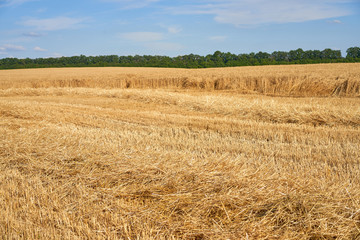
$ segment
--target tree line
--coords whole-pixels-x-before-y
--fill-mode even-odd
[[[145,55],[125,56],[112,55],[100,56],[87,56],[83,55],[70,57],[48,58],[37,58],[33,59],[27,58],[23,59],[13,58],[6,58],[0,59],[0,69],[36,68],[57,67],[103,67],[108,66],[131,67],[161,67],[184,68],[201,68],[220,67],[243,66],[269,65],[290,64],[303,64],[326,63],[353,62],[360,62],[360,47],[348,47],[346,57],[342,57],[341,50],[333,50],[328,48],[323,50],[304,50],[300,48],[295,50],[288,51],[275,51],[272,53],[262,52],[236,55],[229,52],[226,53],[219,51],[203,56],[192,54],[174,57]]]

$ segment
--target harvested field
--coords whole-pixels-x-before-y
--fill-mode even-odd
[[[326,64],[320,65],[276,66],[195,70],[139,68],[103,68],[6,70],[0,72],[0,235],[2,239],[360,239],[360,64]]]

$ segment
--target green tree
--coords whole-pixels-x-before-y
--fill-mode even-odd
[[[346,58],[360,58],[360,48],[358,47],[351,47],[349,48],[348,48],[346,52],[347,52],[347,54]]]
[[[280,62],[285,61],[289,61],[289,53],[284,51],[275,51],[271,54],[271,58],[272,58],[276,61]]]
[[[325,59],[336,59],[341,58],[341,51],[339,50],[334,50],[327,48],[322,51],[322,58]]]
[[[305,54],[303,50],[304,49],[299,48],[296,50],[291,50],[289,53],[289,60],[292,61],[302,60],[303,59]]]
[[[214,62],[217,67],[220,67],[225,66],[223,57],[223,53],[219,51],[216,51],[212,56],[211,60]]]

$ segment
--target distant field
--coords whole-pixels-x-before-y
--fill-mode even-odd
[[[5,239],[325,239],[360,239],[360,64],[321,64],[312,65],[270,66],[188,70],[181,69],[129,68],[97,68],[4,70],[0,71],[0,238]]]
[[[279,66],[241,67],[225,68],[201,69],[175,69],[143,68],[69,68],[47,69],[7,70],[0,70],[0,89],[17,88],[80,87],[91,88],[142,88],[183,89],[206,90],[228,90],[240,93],[257,93],[276,96],[339,96],[360,97],[360,63],[341,63],[339,64],[326,64]]]

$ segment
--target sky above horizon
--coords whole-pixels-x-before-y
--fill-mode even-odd
[[[12,57],[23,58],[53,57],[83,55],[91,56],[104,55],[160,55],[175,56],[189,54],[207,55],[216,51],[229,52],[237,54],[263,51],[270,53],[274,51],[287,51],[299,48],[306,50],[321,50],[328,48],[341,51],[344,57],[348,47],[360,46],[360,0],[193,0],[172,1],[168,0],[53,0],[0,0],[0,58]]]

